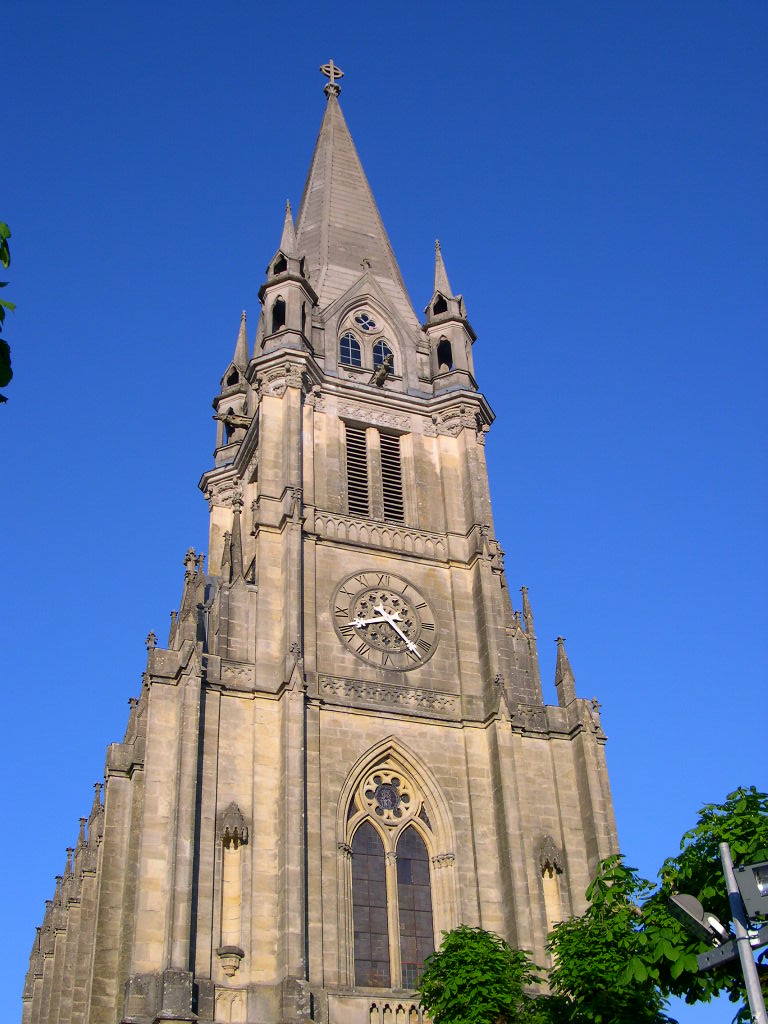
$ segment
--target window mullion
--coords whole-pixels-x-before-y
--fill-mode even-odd
[[[387,910],[388,914],[391,985],[394,988],[402,988],[402,974],[400,940],[397,865],[397,857],[395,851],[390,849],[386,851],[386,866]]]
[[[384,500],[382,482],[381,447],[379,431],[374,427],[368,427],[366,431],[366,441],[368,456],[370,495],[370,507],[372,519],[384,520]]]

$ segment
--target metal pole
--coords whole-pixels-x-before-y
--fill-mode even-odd
[[[768,1024],[768,1019],[751,946],[747,933],[748,923],[743,902],[740,895],[734,872],[733,863],[728,843],[718,844],[730,905],[736,944],[739,954],[752,1019],[755,1024]]]

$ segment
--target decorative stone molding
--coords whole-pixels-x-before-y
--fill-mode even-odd
[[[389,1002],[373,1001],[367,1007],[364,1018],[361,1014],[360,1020],[364,1020],[366,1024],[428,1024],[429,1019],[418,1002],[406,1000]]]
[[[448,693],[418,688],[366,682],[360,680],[320,675],[318,681],[320,693],[341,698],[346,702],[358,704],[376,704],[424,713],[435,713],[445,716],[453,716],[459,713],[459,697]]]
[[[314,510],[314,531],[321,537],[363,546],[376,547],[405,552],[440,561],[445,561],[447,557],[447,548],[445,538],[439,535],[378,522],[362,522],[358,519],[348,516]]]
[[[561,854],[559,849],[551,836],[545,835],[541,841],[538,848],[538,858],[540,869],[543,876],[547,872],[551,878],[554,872],[560,875],[563,871],[563,863]]]
[[[383,426],[401,430],[406,432],[411,430],[411,417],[386,411],[361,403],[352,403],[341,401],[338,405],[338,413],[341,418],[346,417],[376,426]]]
[[[337,847],[340,853],[346,858],[351,858],[353,854],[352,848],[350,844],[346,842],[339,841],[337,844]]]
[[[235,975],[245,954],[241,948],[236,946],[221,946],[216,951],[220,961],[224,973],[227,977],[231,977]]]
[[[242,495],[239,479],[233,475],[223,480],[210,483],[206,489],[205,494],[209,504],[209,510],[216,506],[221,507],[232,507],[233,497],[238,492]]]
[[[533,732],[546,733],[548,729],[547,715],[544,707],[538,705],[520,704],[517,705],[517,714],[515,717],[522,726],[525,731]]]
[[[304,390],[306,378],[301,364],[290,360],[278,366],[271,368],[263,375],[259,377],[260,386],[262,393],[274,397],[282,398],[287,388],[292,387]]]
[[[225,685],[231,685],[235,687],[253,686],[255,679],[255,666],[249,665],[234,665],[223,661],[221,668],[221,682]]]
[[[226,842],[234,841],[239,845],[245,845],[248,841],[248,827],[245,819],[237,804],[233,800],[224,811],[219,814],[217,824],[217,840]]]
[[[436,433],[448,436],[457,436],[465,428],[471,429],[477,432],[481,430],[481,420],[478,414],[463,404],[456,407],[451,408],[442,413],[432,414],[432,420]]]
[[[446,852],[433,856],[431,859],[432,864],[437,868],[443,868],[452,865],[455,861],[455,854],[450,852]]]
[[[324,402],[322,392],[319,385],[314,385],[306,396],[305,403],[308,407],[314,408],[318,412],[324,411]]]

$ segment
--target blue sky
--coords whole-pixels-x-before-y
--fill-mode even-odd
[[[497,521],[511,589],[529,586],[549,700],[554,700],[554,637],[564,634],[580,694],[601,700],[621,847],[651,878],[706,800],[720,801],[737,784],[768,785],[755,756],[765,737],[766,579],[766,133],[768,7],[761,3],[569,3],[332,5],[9,3],[4,7],[1,216],[13,229],[9,297],[19,306],[6,323],[16,373],[0,415],[7,496],[1,513],[6,541],[2,871],[6,881],[0,961],[0,1018],[14,1020],[33,932],[103,769],[105,746],[124,734],[128,697],[138,693],[147,631],[165,637],[171,609],[178,607],[185,549],[206,547],[207,508],[196,487],[215,443],[210,403],[232,352],[242,307],[255,327],[263,271],[279,240],[285,197],[297,205],[325,103],[318,66],[332,56],[345,72],[341,102],[417,311],[430,297],[434,238],[440,238],[452,286],[463,293],[474,328],[477,377],[498,417],[486,445]],[[729,1008],[695,1007],[678,1012],[682,1022],[729,1020]]]

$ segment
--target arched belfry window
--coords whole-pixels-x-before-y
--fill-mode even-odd
[[[278,296],[276,299],[272,308],[272,333],[276,332],[284,327],[286,322],[286,304],[282,296]]]
[[[342,364],[351,366],[360,367],[362,364],[360,344],[354,334],[350,332],[345,332],[341,337],[339,343],[339,359]]]
[[[378,339],[373,346],[373,367],[375,369],[384,364],[385,360],[388,356],[394,358],[392,350],[384,339]],[[389,373],[394,373],[394,367],[392,361],[389,367]]]
[[[447,338],[441,337],[437,347],[437,359],[440,372],[449,371],[453,368],[453,360],[451,343]]]
[[[459,923],[453,847],[454,839],[447,806],[430,775],[410,757],[400,756],[390,747],[389,753],[358,764],[345,785],[339,806],[339,903],[342,975],[346,983],[364,987],[415,988],[426,958],[432,952],[442,930],[449,930]]]
[[[433,305],[433,315],[438,315],[447,312],[448,307],[445,298],[439,294]]]
[[[276,260],[273,266],[273,274],[276,275],[283,273],[287,271],[287,262],[285,258],[281,253]]]

